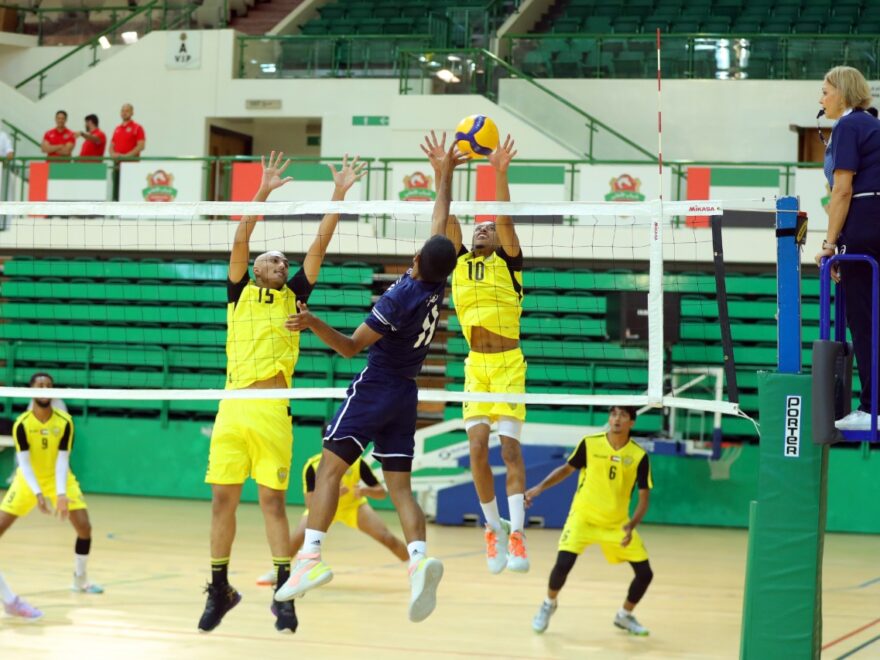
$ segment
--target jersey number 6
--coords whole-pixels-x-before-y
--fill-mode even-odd
[[[418,337],[412,348],[417,348],[429,345],[434,335],[439,317],[439,310],[437,305],[434,305],[425,318],[422,325],[423,331]]]
[[[617,469],[615,465],[611,465],[609,468],[609,479],[612,480],[616,478],[616,475]]]

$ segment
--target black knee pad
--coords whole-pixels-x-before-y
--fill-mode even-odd
[[[550,590],[557,591],[561,589],[564,585],[568,575],[575,563],[577,558],[577,554],[567,551],[559,551],[557,557],[556,563],[551,571],[549,582],[549,586]]]

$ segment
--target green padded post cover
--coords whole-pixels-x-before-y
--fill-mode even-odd
[[[811,376],[761,372],[758,379],[761,432],[757,506],[750,531],[749,564],[747,569],[741,652],[742,660],[764,660],[774,658],[819,658],[821,650],[821,576],[826,510],[828,447],[813,445],[811,425]]]

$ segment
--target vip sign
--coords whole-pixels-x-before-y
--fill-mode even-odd
[[[166,68],[173,69],[199,69],[201,65],[201,33],[197,31],[176,31],[167,33],[166,62]]]
[[[801,435],[802,403],[802,397],[797,395],[790,395],[786,397],[784,447],[784,456],[795,458],[799,456],[800,439]]]

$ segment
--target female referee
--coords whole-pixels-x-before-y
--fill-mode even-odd
[[[826,117],[836,122],[826,146],[824,172],[831,188],[827,234],[815,263],[836,253],[867,254],[880,261],[880,122],[869,111],[871,100],[870,87],[861,73],[852,67],[840,66],[830,69],[823,82],[820,103]],[[835,424],[840,430],[866,430],[870,429],[871,377],[872,271],[865,263],[844,263],[832,274],[836,281],[843,281],[848,325],[852,335],[861,386],[860,406]]]

